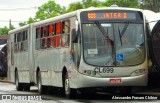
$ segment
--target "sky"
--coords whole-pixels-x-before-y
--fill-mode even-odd
[[[37,7],[39,7],[43,5],[43,4],[48,2],[48,0],[0,0],[0,28],[3,28],[5,26],[9,27],[9,20],[11,20],[11,24],[14,25],[15,28],[19,27],[19,21],[27,21],[29,17],[35,17],[36,11],[38,10]],[[83,1],[81,0],[55,0],[56,3],[66,7],[71,3],[79,1]]]

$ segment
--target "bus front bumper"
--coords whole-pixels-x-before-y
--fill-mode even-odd
[[[142,75],[130,77],[124,77],[108,78],[101,78],[88,76],[78,73],[78,76],[74,82],[74,79],[72,83],[71,81],[71,88],[78,88],[93,87],[101,87],[116,86],[147,86],[148,81],[148,77],[147,73]]]

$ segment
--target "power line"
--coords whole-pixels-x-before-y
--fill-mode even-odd
[[[8,20],[9,21],[5,20],[0,20],[0,22],[11,22]],[[10,21],[13,22],[27,22],[25,21]]]
[[[1,9],[0,7],[0,11],[15,11],[28,10],[37,9],[37,7],[30,7],[28,8],[13,8]]]

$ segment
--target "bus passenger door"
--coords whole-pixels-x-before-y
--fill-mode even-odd
[[[80,37],[80,33],[78,25],[78,21],[75,21],[75,26],[73,26],[77,28],[72,28],[72,32],[71,33],[72,36],[71,39],[72,37],[71,42],[71,49],[70,53],[71,55],[71,59],[72,59],[75,66],[76,67],[72,69],[78,69],[79,68],[80,58],[81,51],[80,53],[81,50],[80,49],[80,44],[81,40]]]
[[[79,33],[75,35],[77,35],[76,39],[75,37],[75,40],[72,41],[71,50],[71,52],[72,58],[76,68],[77,70],[79,68],[80,56],[80,38]],[[74,35],[74,34],[73,33],[73,35]]]

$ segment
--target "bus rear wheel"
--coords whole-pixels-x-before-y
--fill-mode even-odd
[[[70,87],[69,78],[67,73],[66,72],[64,83],[65,96],[70,99],[72,98],[76,98],[75,97],[77,93],[76,92],[76,90],[75,90],[71,88]]]
[[[29,91],[30,89],[30,84],[28,83],[27,85],[27,82],[24,86],[24,91]]]
[[[23,89],[23,83],[19,83],[19,79],[18,72],[17,70],[15,73],[15,78],[16,90],[18,91],[22,91]]]
[[[46,93],[46,89],[45,86],[42,85],[41,72],[39,70],[38,74],[38,78],[37,76],[38,80],[37,82],[38,84],[38,90],[39,94],[45,94]]]

